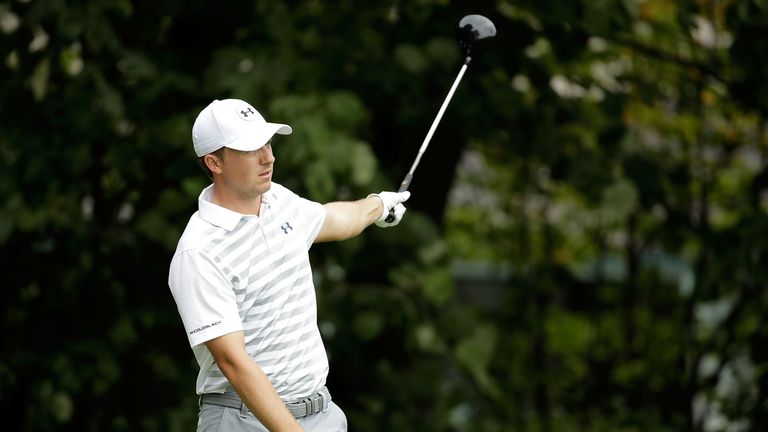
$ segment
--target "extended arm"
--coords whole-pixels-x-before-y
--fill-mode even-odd
[[[250,410],[269,431],[299,431],[303,430],[285,406],[267,376],[254,360],[246,353],[245,349],[243,332],[235,332],[207,341],[206,345],[213,356],[218,366],[242,400]]]
[[[378,194],[369,195],[367,198],[356,201],[342,201],[325,204],[326,215],[325,220],[315,242],[320,242],[344,240],[358,235],[367,227],[374,223],[381,224],[381,226],[392,226],[398,224],[406,208],[401,204],[410,197],[410,192],[395,193],[391,192],[382,192]],[[391,224],[383,222],[391,208],[395,208],[396,218]]]

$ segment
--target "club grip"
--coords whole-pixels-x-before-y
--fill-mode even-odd
[[[404,178],[398,190],[398,192],[402,192],[407,191],[411,182],[413,177],[413,173],[408,173]]]
[[[413,177],[412,173],[408,173],[405,177],[400,186],[397,193],[407,191]],[[390,223],[395,220],[394,209],[390,209],[388,216],[386,217],[385,222]]]

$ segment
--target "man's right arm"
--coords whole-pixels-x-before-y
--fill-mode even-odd
[[[283,403],[271,382],[258,364],[245,352],[243,331],[223,335],[206,342],[206,346],[213,356],[219,368],[246,405],[250,410],[269,431],[299,431],[303,430]]]

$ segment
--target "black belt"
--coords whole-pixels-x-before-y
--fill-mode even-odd
[[[289,402],[285,404],[290,413],[296,418],[302,418],[326,410],[331,399],[328,389],[324,386],[313,395],[293,402]],[[228,389],[225,393],[207,393],[202,395],[199,403],[239,409],[248,413],[248,409],[244,404],[239,396],[232,389]]]

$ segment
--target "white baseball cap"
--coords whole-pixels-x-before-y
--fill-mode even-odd
[[[200,112],[194,123],[192,130],[193,145],[197,156],[201,157],[224,147],[244,151],[251,151],[259,149],[267,143],[275,133],[283,135],[288,135],[292,133],[292,129],[289,125],[266,122],[262,115],[247,102],[237,99],[226,99],[224,100],[215,100]]]

